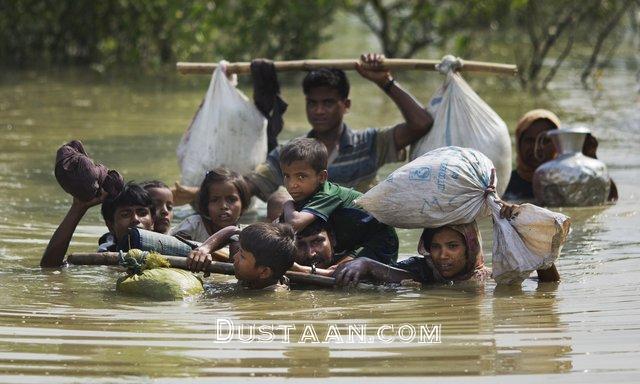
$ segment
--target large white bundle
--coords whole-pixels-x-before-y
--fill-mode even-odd
[[[530,204],[521,205],[510,220],[500,218],[500,206],[494,187],[496,182],[493,164],[485,155],[473,149],[456,147],[444,147],[429,152],[396,170],[386,179],[364,194],[357,202],[381,222],[400,228],[434,228],[447,225],[469,223],[490,213],[494,220],[493,275],[497,282],[510,284],[521,282],[532,270],[549,267],[558,256],[569,232],[570,221],[568,217]]]
[[[177,149],[177,153],[182,174],[181,180],[183,185],[198,186],[202,181],[207,171],[220,166],[224,166],[242,174],[249,172],[258,164],[265,161],[267,153],[266,120],[259,111],[247,97],[234,87],[223,71],[224,63],[220,64],[214,72],[204,100],[188,129],[183,136]]]
[[[515,209],[514,216],[508,219],[501,219],[499,206],[491,200],[492,214],[494,220],[493,231],[493,245],[492,274],[497,283],[510,284],[518,284],[528,277],[531,271],[548,268],[559,256],[570,230],[570,220],[567,216],[530,204],[522,204]]]
[[[430,101],[427,108],[434,118],[434,123],[430,132],[412,146],[411,151],[411,160],[431,150],[446,146],[456,146],[475,149],[486,155],[494,163],[498,178],[497,191],[501,196],[509,182],[511,171],[511,143],[509,133],[505,122],[473,90],[459,74],[450,69],[454,63],[446,63],[450,65],[446,72],[446,78],[443,85],[434,95]]]
[[[384,180],[360,197],[357,202],[381,222],[400,228],[434,228],[450,224],[462,224],[471,222],[478,217],[490,215],[490,211],[486,205],[485,192],[490,187],[493,164],[487,157],[478,151],[472,149],[456,147],[443,147],[431,151],[397,169]]]

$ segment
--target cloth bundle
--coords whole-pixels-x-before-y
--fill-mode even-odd
[[[108,170],[106,166],[94,162],[87,154],[81,142],[77,140],[73,140],[59,148],[56,155],[55,174],[56,179],[62,188],[68,193],[82,201],[88,201],[98,196],[101,189],[105,190],[110,196],[115,197],[121,192],[124,186],[124,181],[121,175],[115,170]]]

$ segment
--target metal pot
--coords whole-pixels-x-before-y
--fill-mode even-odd
[[[536,169],[533,178],[533,188],[534,196],[538,204],[549,206],[592,206],[606,203],[610,187],[610,180],[606,166],[603,162],[583,155],[582,149],[586,135],[591,132],[585,128],[579,128],[557,129],[546,132],[546,136],[550,137],[559,155],[555,159],[543,164]]]

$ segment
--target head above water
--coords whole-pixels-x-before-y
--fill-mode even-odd
[[[216,231],[230,225],[236,225],[241,215],[248,207],[250,203],[250,194],[247,185],[242,176],[223,167],[220,167],[208,172],[201,184],[197,202],[198,213],[205,218],[210,220]]]
[[[339,131],[342,126],[344,116],[350,107],[350,101],[348,97],[350,88],[346,75],[343,70],[324,68],[309,72],[303,81],[303,91],[305,95],[306,103],[306,112],[308,121],[312,127],[314,132],[321,134]]]
[[[313,138],[297,138],[292,140],[283,147],[280,153],[280,165],[283,175],[283,182],[286,189],[296,202],[306,199],[317,191],[321,184],[327,180],[328,176],[327,170],[328,156],[327,150],[324,144]]]
[[[296,253],[295,234],[292,227],[287,224],[265,223],[254,223],[243,229],[240,235],[240,249],[234,257],[234,265],[236,278],[252,288],[261,288],[273,284],[278,281],[293,264]]]
[[[173,218],[173,208],[174,204],[172,191],[166,184],[158,180],[151,180],[140,183],[140,184],[149,194],[153,202],[154,208],[154,231],[160,233],[167,234],[171,227],[171,222]]]
[[[138,184],[130,180],[124,187],[121,193],[114,197],[109,197],[102,203],[101,212],[103,218],[110,232],[119,240],[127,233],[129,227],[138,227],[153,231],[153,219],[154,207],[153,202],[148,192]]]
[[[327,268],[331,266],[334,258],[334,254],[335,238],[332,230],[329,224],[320,219],[316,219],[313,223],[307,226],[301,231],[297,233],[296,238],[297,255],[295,260],[298,264],[308,266],[314,265],[320,268]]]
[[[518,123],[515,134],[517,154],[517,172],[524,180],[531,181],[536,168],[542,164],[552,159],[556,156],[556,152],[551,140],[544,136],[546,131],[560,128],[560,120],[553,112],[543,109],[537,109],[528,112],[522,116]]]
[[[418,248],[418,252],[425,256],[425,262],[433,268],[434,281],[443,281],[452,280],[457,281],[466,280],[485,268],[481,245],[481,237],[476,222],[468,224],[458,225],[450,225],[433,229],[425,229],[422,234]]]

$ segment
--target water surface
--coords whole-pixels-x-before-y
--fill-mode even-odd
[[[63,142],[80,138],[92,156],[134,180],[157,178],[169,183],[180,178],[174,149],[206,89],[208,78],[108,78],[81,70],[3,73],[0,84],[0,334],[0,382],[97,382],[154,380],[172,382],[179,380],[205,381],[218,376],[245,380],[258,377],[321,378],[344,382],[355,376],[376,376],[370,380],[388,380],[387,376],[427,377],[439,381],[459,382],[460,376],[481,382],[512,381],[515,373],[518,380],[567,382],[638,381],[640,352],[640,240],[638,236],[640,184],[640,114],[636,80],[632,72],[621,69],[606,72],[597,91],[583,91],[575,82],[575,73],[562,73],[550,95],[535,98],[514,88],[504,90],[498,80],[481,76],[470,79],[475,88],[513,128],[518,117],[532,107],[543,106],[556,110],[564,122],[587,124],[601,141],[600,157],[608,164],[622,199],[615,206],[561,210],[573,218],[573,231],[557,264],[563,279],[560,284],[541,284],[529,279],[519,288],[497,288],[492,282],[480,287],[442,287],[423,291],[412,287],[367,289],[358,291],[306,290],[281,293],[237,293],[230,277],[214,275],[207,296],[184,302],[156,302],[116,295],[115,281],[120,272],[110,267],[74,267],[42,270],[37,265],[46,243],[71,203],[53,178],[55,151]],[[369,338],[383,325],[441,325],[441,343],[410,342],[298,343],[306,325],[312,325],[322,339],[332,325],[345,334],[350,326],[367,326]],[[400,120],[399,114],[383,93],[353,73],[353,107],[346,120],[354,128],[391,125]],[[237,336],[227,343],[216,343],[218,318],[245,325],[295,326],[288,344],[280,331],[271,342],[242,342]],[[297,77],[285,78],[284,95],[290,104],[283,140],[302,134],[307,129]],[[97,237],[106,231],[96,207],[80,222],[69,251],[73,252],[94,251]],[[425,103],[442,79],[436,74],[401,74],[398,80]],[[401,251],[405,254],[415,253],[418,231],[401,230]],[[490,262],[491,234],[489,223],[483,222],[484,251]],[[396,165],[383,168],[381,176],[391,171]]]

